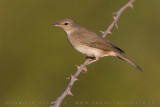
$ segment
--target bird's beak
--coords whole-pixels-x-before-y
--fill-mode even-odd
[[[52,24],[52,26],[60,27],[59,26],[58,24]]]

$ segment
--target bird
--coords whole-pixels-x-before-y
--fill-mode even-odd
[[[103,57],[108,56],[112,56],[117,57],[127,62],[135,67],[141,71],[142,71],[142,69],[128,58],[125,56],[124,55],[125,52],[121,49],[111,43],[111,42],[95,33],[79,25],[76,21],[71,18],[63,18],[55,24],[52,25],[61,28],[65,31],[67,38],[72,47],[81,53],[87,56],[85,57],[88,58],[95,59],[92,61],[96,61]]]

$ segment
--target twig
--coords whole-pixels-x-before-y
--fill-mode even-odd
[[[102,37],[104,38],[108,35],[106,34],[111,34],[111,29],[115,26],[118,30],[117,22],[120,16],[124,10],[128,7],[133,8],[133,5],[132,5],[135,0],[130,0],[129,2],[125,4],[122,8],[120,8],[117,12],[113,13],[115,16],[113,16],[114,21],[113,19],[113,21],[107,29],[103,34]]]
[[[65,90],[60,97],[58,97],[56,101],[55,101],[50,104],[54,104],[49,107],[59,107],[62,102],[67,95],[69,95],[73,96],[72,92],[71,94],[71,89],[75,81],[79,79],[77,79],[78,75],[82,72],[83,69],[86,73],[87,71],[87,70],[86,66],[92,63],[89,62],[92,62],[93,59],[86,58],[85,62],[79,66],[77,66],[77,70],[78,69],[74,75],[71,75],[69,79],[70,79],[70,83],[69,84]],[[112,26],[116,26],[118,29],[117,22],[122,12],[128,7],[134,8],[133,7],[132,3],[136,0],[131,0],[121,8],[114,14],[117,16],[113,16],[114,20],[110,25],[106,31],[104,32],[100,31],[102,32],[102,37],[104,38],[108,35],[106,34],[111,34],[111,31],[110,30],[114,27]]]
[[[77,66],[77,72],[73,75],[72,75],[68,78],[66,79],[70,79],[70,83],[69,84],[65,90],[60,97],[58,97],[56,101],[51,103],[51,104],[55,104],[49,107],[59,107],[63,100],[67,95],[69,95],[73,96],[72,92],[71,94],[71,89],[75,81],[79,79],[77,79],[78,76],[81,72],[83,69],[86,73],[87,72],[87,68],[86,67],[92,59],[86,59],[84,63],[79,66]]]

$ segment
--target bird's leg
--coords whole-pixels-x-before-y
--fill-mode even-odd
[[[90,57],[86,56],[86,60],[85,63],[80,65],[81,68],[82,66],[82,68],[85,72],[86,74],[87,72],[86,64],[87,65],[88,65],[100,59],[98,58],[100,57]]]
[[[86,56],[86,59],[88,59],[88,65],[92,63],[97,61],[98,59],[99,61],[99,57],[90,57]]]

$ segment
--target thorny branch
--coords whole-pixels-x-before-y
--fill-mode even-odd
[[[86,58],[85,62],[79,66],[77,66],[77,70],[75,74],[70,76],[68,79],[70,79],[70,83],[69,84],[65,90],[60,97],[58,97],[56,101],[55,101],[50,104],[54,104],[49,107],[59,107],[62,102],[67,95],[69,95],[73,96],[72,92],[71,94],[71,89],[75,81],[78,80],[77,78],[80,73],[84,70],[86,73],[87,71],[87,70],[86,66],[94,62],[96,62],[92,60],[94,59]],[[103,32],[102,37],[104,38],[108,35],[106,34],[111,34],[111,29],[115,26],[117,28],[118,28],[117,23],[118,20],[123,11],[128,7],[133,8],[133,7],[132,3],[136,0],[131,0],[127,3],[121,8],[116,12],[113,14],[116,16],[113,16],[113,20],[114,19],[112,23],[110,25],[106,30],[107,31]]]
[[[107,35],[108,34],[112,34],[111,31],[111,29],[115,26],[118,30],[118,27],[117,22],[120,16],[124,10],[128,7],[133,8],[133,7],[132,3],[136,0],[131,0],[127,3],[116,12],[112,13],[114,14],[113,17],[114,20],[113,21],[110,25],[105,32],[104,31],[102,36],[104,39]]]
[[[71,94],[71,89],[75,81],[79,79],[77,79],[78,76],[81,72],[83,69],[86,73],[87,72],[87,68],[86,67],[89,63],[91,60],[92,59],[86,59],[86,61],[82,64],[79,66],[77,66],[77,72],[73,75],[72,75],[68,78],[66,79],[70,79],[70,83],[69,84],[65,90],[60,97],[58,97],[56,101],[51,103],[51,104],[55,104],[49,107],[59,107],[63,100],[67,95],[69,95],[73,96],[72,92]]]

